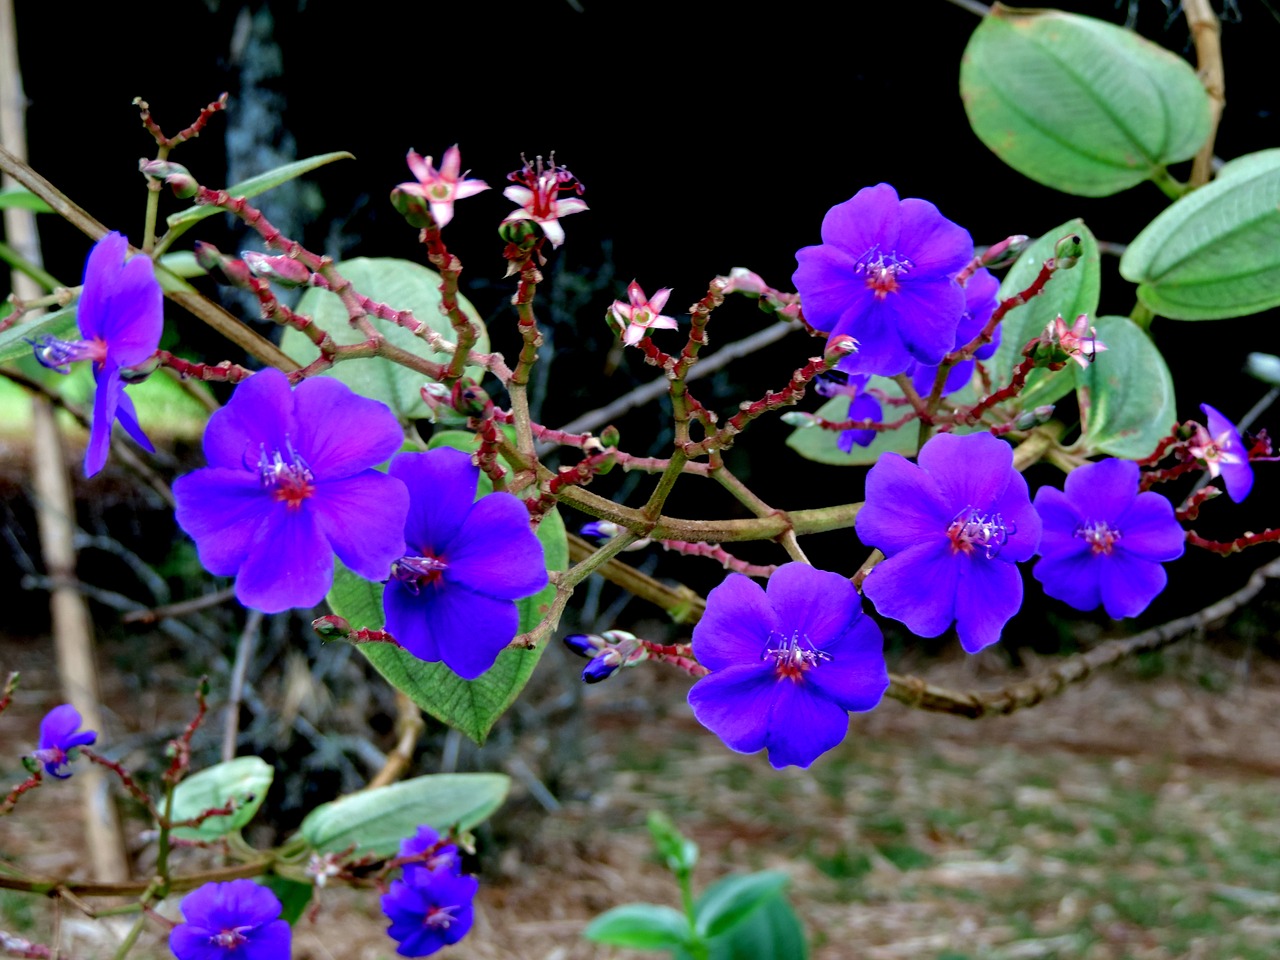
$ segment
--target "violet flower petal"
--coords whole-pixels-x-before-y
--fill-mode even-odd
[[[766,746],[772,721],[772,703],[779,684],[770,665],[759,662],[758,650],[755,663],[739,663],[718,669],[694,683],[688,694],[688,701],[698,722],[712,731],[734,752],[754,754]]]
[[[322,601],[332,585],[333,573],[333,551],[321,530],[314,510],[291,510],[282,503],[275,503],[267,513],[265,521],[259,528],[247,556],[239,570],[235,586],[237,599],[246,606],[267,613],[276,613],[296,607],[311,607]]]
[[[429,550],[439,556],[458,533],[474,501],[480,472],[467,453],[451,448],[439,448],[420,454],[402,454],[393,460],[389,469],[390,475],[404,482],[410,493],[410,506],[405,525],[405,539],[411,551]]]
[[[268,368],[254,374],[236,386],[231,402],[211,415],[202,442],[209,466],[255,471],[261,453],[287,449],[291,438],[299,436],[290,387],[284,374],[273,368]]]
[[[278,505],[264,495],[256,476],[242,469],[208,467],[179,477],[173,481],[177,523],[195,541],[200,562],[211,573],[218,576],[235,576],[258,538],[258,531]]]
[[[766,590],[767,600],[772,606],[783,632],[793,632],[804,635],[817,650],[825,650],[830,644],[843,638],[860,612],[860,599],[852,583],[846,578],[836,573],[814,569],[798,562],[782,565],[770,578]],[[815,594],[823,596],[823,603],[814,603]]]
[[[109,358],[94,375],[97,385],[94,401],[94,411],[84,463],[85,477],[92,477],[103,469],[109,452],[111,432],[123,387],[118,375],[118,366]]]
[[[354,475],[320,483],[308,504],[332,550],[347,568],[367,579],[381,581],[389,575],[391,563],[405,553],[402,519],[409,509],[409,494],[403,483],[376,470],[368,469]]]
[[[383,605],[386,629],[394,636],[401,647],[419,659],[428,662],[439,662],[441,658],[440,648],[427,620],[422,614],[424,606],[434,601],[434,594],[442,589],[440,583],[427,585],[415,596],[403,582],[392,579],[385,584],[383,595]],[[430,594],[430,598],[424,599],[422,594]]]
[[[903,622],[916,636],[933,637],[942,634],[955,618],[956,594],[960,580],[960,568],[945,537],[937,537],[930,541],[917,543],[884,560],[869,573],[863,584],[863,592],[880,614]]]
[[[708,593],[705,611],[695,630],[693,641],[695,655],[701,664],[716,673],[744,663],[758,662],[769,643],[771,635],[779,629],[778,619],[772,604],[767,600],[765,590],[744,574],[732,573]]]
[[[475,503],[461,528],[449,544],[445,558],[449,564],[446,579],[479,593],[506,600],[514,600],[529,596],[546,587],[548,582],[542,545],[530,528],[527,508],[517,497],[491,493]]]
[[[1021,575],[1015,564],[989,561],[981,558],[965,557],[961,563],[960,581],[955,596],[956,630],[964,650],[970,654],[975,653],[999,640],[1004,625],[1018,612],[1023,598],[1023,585]]]
[[[883,635],[872,619],[864,615],[855,615],[850,628],[834,642],[823,648],[833,658],[821,664],[819,669],[809,670],[804,680],[825,697],[846,711],[861,712],[871,710],[879,704],[890,682],[883,652]]]
[[[296,448],[307,451],[307,463],[315,475],[327,481],[350,476],[391,458],[404,443],[404,432],[386,404],[355,394],[340,381],[327,377],[315,377],[299,383],[292,393],[298,428],[294,440]]]
[[[865,502],[855,520],[858,537],[865,543],[874,544],[890,556],[924,541],[946,542],[946,529],[963,503],[954,507],[944,500],[936,482],[931,475],[896,453],[886,452],[868,474],[865,483]]]
[[[804,682],[783,681],[775,684],[773,701],[770,712],[766,741],[769,762],[776,770],[791,765],[806,769],[822,754],[839,745],[847,733],[849,722],[848,712],[840,706],[807,690]]]
[[[1118,524],[1124,535],[1122,545],[1125,552],[1144,559],[1159,562],[1167,562],[1181,557],[1186,549],[1186,533],[1177,519],[1173,504],[1160,494],[1150,491],[1138,494],[1134,503],[1118,518]]]

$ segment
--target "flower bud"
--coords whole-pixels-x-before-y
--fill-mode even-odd
[[[1015,420],[1014,426],[1016,430],[1025,431],[1047,422],[1053,416],[1054,408],[1052,404],[1035,407],[1031,410],[1023,411]]]
[[[1083,240],[1079,234],[1072,234],[1062,238],[1056,243],[1054,253],[1055,264],[1058,269],[1069,269],[1074,267],[1084,252]]]
[[[468,378],[462,378],[452,387],[451,402],[456,411],[466,416],[482,418],[491,414],[493,406],[492,401],[487,392],[472,380]]]
[[[392,204],[412,227],[423,228],[436,223],[431,216],[427,203],[421,198],[406,192],[397,187],[393,189],[390,196]]]
[[[189,175],[189,171],[185,166],[161,159],[149,160],[144,158],[139,161],[139,170],[146,176],[152,179],[163,180],[175,174],[184,175]]]
[[[217,280],[232,286],[243,288],[250,288],[254,278],[244,261],[224,255],[214,245],[198,240],[194,245],[195,258],[198,265]]]
[[[295,287],[309,285],[311,277],[311,271],[299,261],[287,256],[271,256],[255,251],[245,251],[240,255],[250,271],[258,277],[274,282],[286,287]]]
[[[735,292],[754,298],[758,298],[769,288],[759,275],[745,268],[735,267],[729,272],[723,292],[727,294]]]
[[[534,242],[543,238],[543,232],[536,222],[528,219],[503,220],[499,226],[499,236],[506,243],[525,249],[532,246]]]
[[[620,431],[614,426],[609,424],[601,433],[599,437],[600,442],[607,448],[616,448],[620,441]]]
[[[564,637],[563,642],[568,649],[582,657],[595,657],[604,641],[599,637],[591,634],[572,634]]]
[[[590,661],[583,671],[581,677],[584,683],[597,683],[605,680],[612,676],[623,665],[621,657],[613,650],[607,650]]]
[[[159,356],[153,356],[142,363],[131,367],[123,367],[119,369],[120,379],[126,384],[134,384],[143,382],[151,376],[160,366]]]
[[[349,622],[343,618],[335,615],[328,615],[313,620],[312,627],[323,639],[343,639],[350,635],[351,629]]]
[[[1013,235],[989,247],[980,257],[981,264],[990,269],[1000,269],[1013,263],[1029,245],[1030,239],[1027,235]]]
[[[789,426],[802,429],[815,426],[816,422],[812,414],[799,411],[787,411],[780,416],[783,423]]]
[[[1245,368],[1247,373],[1256,379],[1273,386],[1280,386],[1280,357],[1266,353],[1254,352],[1248,355]]]

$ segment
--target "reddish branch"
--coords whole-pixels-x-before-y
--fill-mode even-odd
[[[193,379],[208,382],[223,382],[237,384],[252,375],[252,371],[228,361],[223,361],[217,364],[208,364],[192,362],[176,356],[165,350],[159,350],[155,356],[161,366],[173,369],[184,379]]]
[[[197,118],[192,124],[171,138],[165,136],[151,115],[148,103],[139,97],[132,102],[138,107],[143,125],[151,134],[160,148],[170,149],[187,140],[197,137],[207,124],[213,115],[225,109],[228,95],[224,91],[219,98],[202,109]]]
[[[1267,543],[1280,541],[1280,529],[1268,529],[1260,533],[1247,533],[1232,541],[1224,542],[1205,539],[1192,530],[1187,530],[1187,542],[1192,546],[1198,547],[1223,556],[1228,556],[1251,547]]]

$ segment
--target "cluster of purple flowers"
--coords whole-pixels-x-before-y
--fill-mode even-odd
[[[317,605],[332,587],[334,555],[359,576],[387,583],[383,600],[388,628],[404,648],[425,661],[441,661],[467,680],[488,670],[519,628],[515,601],[537,592],[548,583],[543,554],[523,504],[509,493],[494,493],[475,501],[479,472],[466,453],[450,449],[396,455],[387,474],[374,468],[394,455],[405,439],[395,415],[382,403],[358,396],[340,381],[325,377],[306,380],[293,389],[282,373],[268,368],[240,384],[228,404],[211,417],[203,441],[209,465],[177,479],[173,486],[178,524],[195,540],[202,564],[213,574],[236,577],[236,595],[244,605],[268,612]]]
[[[415,835],[401,842],[399,857],[420,857],[417,862],[406,864],[401,878],[392,882],[388,891],[381,899],[381,908],[390,921],[388,935],[398,942],[397,953],[406,957],[427,956],[462,939],[470,931],[474,918],[473,902],[479,883],[474,877],[463,875],[456,847],[442,842],[436,832],[429,826],[420,826]]]

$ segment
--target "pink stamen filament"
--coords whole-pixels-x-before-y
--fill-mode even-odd
[[[285,503],[289,510],[299,509],[303,501],[311,497],[315,492],[314,475],[304,460],[292,446],[290,440],[286,437],[286,449],[283,454],[278,448],[268,455],[264,445],[261,449],[257,468],[262,486],[271,490],[275,500]]]
[[[832,658],[830,654],[817,649],[808,637],[797,632],[792,634],[789,639],[772,633],[761,655],[761,660],[766,660],[772,657],[774,661],[774,671],[779,679],[801,680],[805,672]],[[775,641],[781,641],[780,645],[774,646]]]
[[[448,929],[458,918],[452,913],[460,908],[457,904],[449,906],[433,906],[428,908],[423,920],[424,926],[443,929]]]
[[[876,299],[883,300],[891,293],[897,292],[900,288],[899,276],[907,274],[915,265],[907,258],[898,256],[896,252],[883,253],[876,245],[861,257],[855,267],[855,273],[864,276],[866,286],[874,292]]]
[[[1110,555],[1122,537],[1121,531],[1112,529],[1104,520],[1080,524],[1074,532],[1073,536],[1087,542],[1095,555]]]
[[[448,566],[447,562],[427,551],[425,556],[406,555],[393,563],[391,573],[393,578],[401,581],[412,594],[417,595],[423,587],[432,583],[439,579]]]
[[[999,513],[983,514],[971,506],[967,506],[958,513],[947,528],[947,536],[951,543],[953,553],[973,554],[976,549],[987,559],[995,559],[1010,536],[1016,534],[1015,524],[1005,522]]]

